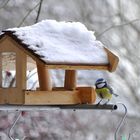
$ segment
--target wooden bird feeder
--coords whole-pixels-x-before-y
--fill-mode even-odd
[[[83,87],[77,86],[76,81],[76,70],[107,70],[111,72],[115,71],[119,60],[117,56],[112,53],[112,52],[106,48],[103,48],[108,57],[108,64],[102,64],[82,63],[77,62],[73,63],[65,62],[61,63],[49,62],[48,63],[38,54],[30,48],[28,43],[24,42],[24,39],[20,39],[13,31],[5,30],[0,37],[0,104],[6,104],[29,105],[61,105],[84,104],[93,104],[96,99],[96,95],[95,91],[93,87]],[[37,70],[38,74],[39,84],[39,88],[36,90],[26,90],[26,80],[27,64],[28,60],[27,57],[33,59],[36,63]],[[49,71],[51,69],[61,69],[65,70],[64,87],[52,87],[51,78]],[[11,70],[15,74],[15,78],[11,80],[13,80],[12,84],[7,86],[3,85],[5,84],[3,80],[3,73],[7,70]],[[13,59],[10,59],[10,64],[6,65],[6,61],[9,57]]]

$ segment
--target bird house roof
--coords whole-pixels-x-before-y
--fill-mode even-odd
[[[89,31],[82,23],[76,22],[58,22],[54,20],[45,20],[30,26],[23,27],[7,29],[8,30],[3,31],[3,34],[0,34],[1,38],[5,35],[9,36],[13,39],[24,49],[37,59],[41,60],[48,68],[53,68],[78,69],[95,69],[93,68],[102,69],[110,69],[108,70],[113,71],[116,69],[118,61],[118,57],[116,56],[106,48],[104,46],[100,41],[96,40],[96,38],[93,31]],[[114,58],[110,62],[110,56]],[[112,68],[110,67],[112,64]]]

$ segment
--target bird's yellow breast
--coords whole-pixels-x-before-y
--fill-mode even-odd
[[[100,89],[96,89],[96,92],[99,97],[105,99],[111,99],[112,98],[112,94],[111,94],[109,89],[107,88],[102,88]]]

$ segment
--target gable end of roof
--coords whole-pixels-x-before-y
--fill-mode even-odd
[[[40,59],[38,60],[42,62],[45,64],[47,63],[40,58],[44,56],[41,56],[35,53],[33,50],[29,49],[29,46],[27,44],[23,43],[23,41],[17,37],[14,33],[16,32],[12,31],[2,31],[3,33],[4,34],[0,35],[0,39],[1,39],[6,35],[13,39],[15,42],[19,44],[22,48],[28,52],[30,52],[28,53],[34,56],[35,56],[36,59]]]

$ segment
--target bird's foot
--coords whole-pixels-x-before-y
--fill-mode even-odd
[[[95,105],[97,106],[102,105],[100,103],[102,102],[99,102]]]
[[[102,101],[102,99],[95,105],[99,106]]]
[[[110,100],[108,100],[108,101],[103,104],[103,105],[107,105],[108,104]]]

